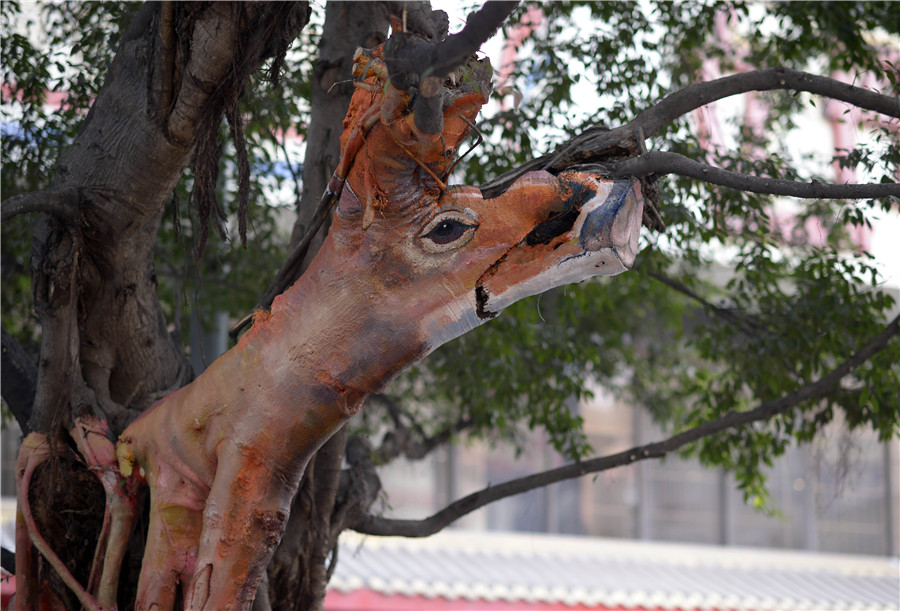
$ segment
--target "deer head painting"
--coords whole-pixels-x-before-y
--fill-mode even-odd
[[[283,527],[309,456],[355,412],[368,394],[380,391],[396,374],[440,345],[498,315],[509,304],[560,285],[626,271],[635,259],[643,207],[636,181],[606,181],[585,172],[528,173],[501,195],[486,200],[477,188],[442,184],[458,147],[487,96],[490,81],[447,77],[471,87],[453,90],[442,100],[443,130],[437,134],[424,133],[415,126],[409,94],[392,87],[377,52],[357,58],[360,83],[345,123],[342,153],[346,170],[328,237],[306,273],[265,312],[261,312],[238,344],[191,384],[147,411],[121,435],[118,449],[120,471],[148,482],[151,492],[150,528],[138,596],[138,609],[171,609],[178,584],[183,584],[187,609],[221,609],[248,605]],[[485,74],[476,59],[461,70]]]
[[[414,77],[401,60],[413,46],[413,37],[400,29],[383,47],[357,52],[354,71],[356,90],[344,123],[340,163],[323,201],[333,203],[333,222],[323,246],[301,278],[253,318],[252,325],[235,346],[188,385],[159,400],[122,432],[113,451],[104,421],[84,416],[73,425],[73,435],[107,490],[107,516],[88,588],[81,588],[42,540],[23,498],[22,543],[32,540],[89,609],[115,609],[117,582],[125,546],[136,512],[138,491],[149,488],[149,523],[136,600],[138,610],[165,611],[182,601],[185,609],[249,609],[261,577],[280,539],[309,457],[359,409],[365,397],[384,388],[396,374],[447,342],[491,319],[516,300],[598,275],[614,275],[628,270],[636,257],[643,201],[637,180],[607,180],[588,171],[529,172],[496,195],[486,198],[477,187],[447,185],[461,145],[490,94],[491,67],[469,54],[427,78]],[[20,487],[25,490],[36,465],[56,450],[36,433],[29,438],[19,463]],[[29,608],[23,593],[19,608]]]

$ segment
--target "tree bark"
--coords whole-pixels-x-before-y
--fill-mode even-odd
[[[302,177],[302,193],[298,208],[298,216],[293,229],[291,244],[296,245],[313,224],[318,203],[340,159],[340,137],[343,130],[343,123],[354,89],[351,81],[354,51],[358,48],[373,48],[385,41],[390,23],[390,12],[386,2],[328,2],[326,12],[323,32],[319,47],[319,55],[311,80],[311,110],[306,137],[306,147]],[[296,275],[298,278],[318,250],[328,230],[327,219],[316,235]]]
[[[4,213],[26,212],[29,205],[42,213],[35,223],[32,267],[35,307],[42,326],[42,343],[29,428],[61,439],[74,416],[91,411],[109,422],[114,435],[157,398],[190,380],[190,368],[177,342],[169,335],[156,292],[153,249],[164,206],[202,138],[215,138],[228,104],[240,97],[251,73],[269,57],[281,53],[307,23],[310,9],[306,3],[208,3],[184,4],[165,2],[144,6],[124,36],[104,84],[73,143],[60,156],[48,196],[19,201],[23,209],[4,208]],[[103,516],[103,492],[81,486],[77,495],[69,487],[83,475],[87,482],[95,477],[76,461],[54,460],[37,470],[30,492],[39,529],[48,534],[49,545],[71,566],[90,566],[97,516]],[[72,521],[57,509],[70,506],[74,498],[85,519]],[[69,606],[77,606],[69,592],[57,584],[54,588]],[[137,578],[134,571],[124,576],[125,581]],[[33,573],[20,575],[24,581],[34,577]],[[123,597],[134,589],[124,586]]]

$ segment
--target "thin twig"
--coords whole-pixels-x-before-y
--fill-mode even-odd
[[[475,123],[471,121],[462,114],[456,115],[467,124],[476,134],[476,140],[466,152],[456,158],[444,175],[444,181],[448,180],[451,174],[458,164],[460,162],[484,142],[483,134],[478,128]]]
[[[721,307],[709,301],[694,291],[688,286],[669,277],[659,272],[648,270],[645,273],[652,278],[699,303],[715,315],[733,324],[743,332],[748,335],[754,335],[760,331],[760,327],[753,322],[749,317],[736,315],[733,310]]]

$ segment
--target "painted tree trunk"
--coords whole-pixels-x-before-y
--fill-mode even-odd
[[[357,87],[344,123],[340,163],[326,191],[337,200],[333,224],[323,245],[300,280],[255,317],[253,325],[234,347],[191,383],[160,399],[125,429],[114,452],[107,436],[124,413],[115,406],[134,404],[135,383],[116,382],[116,356],[95,348],[96,339],[75,324],[77,288],[91,285],[66,273],[88,242],[82,234],[63,231],[52,252],[62,268],[56,283],[48,285],[46,319],[60,329],[55,353],[69,356],[52,363],[59,371],[84,371],[86,385],[75,381],[55,392],[73,403],[67,427],[89,469],[97,475],[107,500],[107,514],[99,529],[99,548],[88,576],[71,576],[40,538],[27,491],[38,466],[51,457],[65,457],[66,449],[44,433],[53,423],[38,420],[20,458],[20,500],[25,518],[21,536],[23,573],[35,571],[35,555],[27,553],[29,536],[86,608],[115,608],[120,567],[125,558],[127,537],[137,513],[139,489],[149,487],[149,520],[134,608],[170,610],[182,601],[186,609],[248,609],[284,531],[296,493],[313,455],[357,412],[366,396],[382,390],[395,375],[442,344],[488,321],[516,300],[596,275],[613,275],[629,269],[636,255],[643,203],[636,180],[607,181],[585,172],[529,173],[489,200],[477,188],[446,185],[456,154],[490,92],[490,67],[473,58],[447,76],[436,97],[439,116],[419,121],[416,89],[397,89],[388,78],[381,47],[355,56]],[[154,208],[132,207],[137,219],[114,235],[144,262],[134,273],[147,272],[149,234],[158,222],[161,199]],[[340,530],[316,524],[311,530],[318,539],[308,558],[309,603],[319,605],[324,585],[324,554]],[[192,135],[187,113],[196,106],[175,101],[159,151],[151,146],[149,156],[175,157],[165,148]],[[334,503],[342,441],[316,465],[317,490],[328,503]],[[240,31],[197,29],[195,45],[231,44]],[[81,318],[102,320],[109,309],[138,290],[129,284]],[[231,25],[240,5],[214,5],[200,16]],[[220,79],[242,81],[218,55],[208,70],[225,70]],[[139,320],[138,333],[154,322],[157,335],[164,334],[160,316]],[[21,609],[37,603],[35,591],[18,603]],[[101,418],[84,414],[83,406],[93,406]],[[39,397],[43,415],[53,398]],[[251,5],[251,17],[261,18],[263,10]],[[142,361],[165,361],[151,352]],[[182,94],[198,94],[185,84]],[[177,163],[186,163],[188,147]]]
[[[390,10],[385,2],[331,2],[326,5],[324,26],[311,82],[312,95],[302,179],[302,194],[291,242],[293,248],[314,223],[315,211],[340,158],[340,135],[354,89],[352,83],[353,57],[357,48],[373,48],[385,41],[390,24]],[[276,611],[315,610],[323,605],[327,583],[328,559],[335,546],[339,520],[334,514],[339,490],[347,436],[343,431],[330,438],[311,460],[294,501],[284,535],[268,567],[268,607],[260,599],[262,586],[254,608],[264,609],[269,607]],[[313,256],[319,249],[330,224],[327,219],[310,248],[307,258],[299,263],[297,276],[307,268]]]
[[[635,259],[642,209],[632,181],[608,182],[583,173],[529,174],[496,199],[484,200],[476,188],[442,186],[455,150],[487,96],[490,76],[476,60],[463,68],[480,77],[453,91],[444,113],[444,132],[440,138],[418,132],[408,111],[409,97],[385,82],[379,52],[357,58],[357,75],[364,79],[352,102],[342,140],[341,193],[331,231],[309,268],[297,283],[256,316],[251,330],[194,382],[160,401],[124,431],[117,449],[122,476],[145,481],[151,491],[150,522],[136,608],[172,609],[181,583],[187,609],[247,608],[282,533],[309,458],[358,410],[365,396],[380,391],[396,374],[443,343],[474,328],[520,298],[595,275],[624,272]]]

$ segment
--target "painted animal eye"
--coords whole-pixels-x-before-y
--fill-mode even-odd
[[[438,216],[428,224],[420,235],[424,247],[431,252],[442,252],[461,247],[471,239],[478,223],[458,212],[450,212]]]
[[[462,237],[464,233],[473,227],[456,220],[443,220],[429,232],[424,237],[430,240],[436,244],[443,245],[457,240]]]

